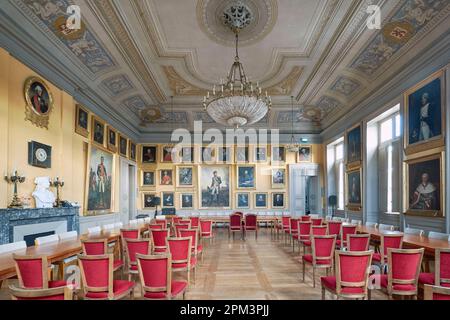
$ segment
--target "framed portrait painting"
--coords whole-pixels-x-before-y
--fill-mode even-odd
[[[300,145],[299,150],[297,153],[297,162],[301,163],[312,162],[312,146],[308,145],[309,146],[301,146]]]
[[[181,149],[180,153],[182,163],[193,163],[194,161],[194,148],[190,146],[182,146]]]
[[[262,163],[267,162],[267,147],[261,147],[259,146],[254,148],[254,161],[258,163]]]
[[[133,161],[136,161],[136,153],[137,149],[136,148],[136,144],[130,140],[129,141],[129,159]]]
[[[155,171],[148,171],[144,170],[143,172],[142,170],[142,186],[145,187],[151,187],[155,186]]]
[[[161,195],[162,195],[161,200],[162,198],[162,206],[166,208],[169,207],[175,207],[175,202],[174,193],[172,192],[162,192]]]
[[[245,163],[249,162],[249,147],[247,146],[238,146],[237,145],[235,154],[236,163]]]
[[[236,193],[236,208],[241,209],[249,209],[250,207],[250,193],[246,192],[240,192]]]
[[[117,143],[118,145],[117,132],[112,127],[108,126],[107,129],[107,148],[112,152],[116,153],[117,151]]]
[[[181,209],[193,209],[194,197],[195,196],[191,193],[184,193],[180,194],[180,203]]]
[[[361,124],[357,124],[357,125],[347,130],[345,137],[346,145],[346,150],[347,168],[352,169],[360,166],[362,161],[362,149],[361,128],[362,128]]]
[[[252,189],[256,187],[256,167],[251,165],[247,165],[249,166],[238,166],[236,167],[237,187],[239,189]]]
[[[232,160],[232,154],[231,147],[219,147],[218,150],[218,157],[217,161],[219,162],[226,163],[230,163]]]
[[[118,139],[119,143],[118,147],[119,153],[121,156],[126,157],[128,156],[128,139],[120,134]]]
[[[160,185],[165,186],[169,186],[173,185],[173,170],[171,169],[161,169],[160,172]]]
[[[141,151],[141,163],[146,164],[155,164],[157,161],[157,147],[155,146],[149,146],[143,145]]]
[[[231,204],[231,180],[230,167],[226,165],[214,165],[210,166],[198,166],[199,198],[200,208],[230,208]]]
[[[34,124],[39,127],[48,128],[49,118],[51,112],[53,108],[53,97],[48,86],[41,78],[35,77],[30,77],[25,81],[24,88],[24,96],[26,103],[26,120],[30,121]]]
[[[114,183],[114,157],[112,153],[92,145],[89,150],[86,183],[86,207],[87,214],[94,215],[100,213],[110,213],[112,209]]]
[[[273,193],[272,194],[272,208],[276,209],[277,208],[285,208],[285,193],[277,192]]]
[[[254,196],[254,204],[255,208],[262,209],[264,209],[268,207],[267,205],[268,199],[268,193],[255,193]]]
[[[173,163],[175,156],[176,149],[172,146],[162,146],[161,151],[161,162],[166,163]]]
[[[142,206],[144,210],[147,209],[153,209],[155,208],[154,199],[156,196],[156,194],[154,193],[143,193],[142,198]]]
[[[347,197],[346,195],[347,202],[346,206],[348,210],[355,211],[360,211],[362,208],[362,186],[361,181],[362,171],[360,167],[358,169],[347,171],[346,175]]]
[[[271,161],[275,163],[284,163],[286,158],[286,156],[285,147],[281,146],[272,146],[271,149]]]
[[[98,118],[94,116],[92,116],[92,141],[98,145],[104,147],[105,143],[105,123],[101,120]]]
[[[201,162],[204,163],[210,163],[214,162],[215,152],[215,148],[211,147],[201,147]]]
[[[434,217],[442,217],[444,210],[444,198],[443,193],[445,189],[444,178],[444,172],[443,153],[440,153],[428,156],[405,161],[405,176],[406,180],[405,207],[407,208],[405,214]]]
[[[177,166],[176,171],[177,169],[177,187],[192,187],[193,185],[193,166]]]
[[[408,155],[430,149],[439,147],[444,145],[445,119],[444,111],[445,109],[445,88],[444,73],[442,70],[432,75],[409,90],[405,93],[404,110],[405,119],[404,124],[405,130],[404,139],[405,153]]]
[[[89,112],[80,105],[78,104],[77,103],[76,107],[75,132],[87,138],[89,137]]]
[[[284,168],[273,168],[271,171],[271,182],[272,188],[281,188],[285,187],[286,183],[286,169]]]

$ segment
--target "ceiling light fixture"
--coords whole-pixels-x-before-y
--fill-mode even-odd
[[[300,147],[300,145],[295,141],[294,130],[294,98],[295,97],[291,96],[291,121],[291,139],[290,143],[287,147],[287,151],[290,152],[298,152]]]

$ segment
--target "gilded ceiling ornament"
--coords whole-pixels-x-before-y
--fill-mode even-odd
[[[382,31],[385,39],[391,42],[399,44],[404,44],[408,42],[415,34],[415,30],[414,26],[410,23],[405,21],[396,21],[387,24],[384,26]]]
[[[69,40],[76,40],[81,38],[85,35],[86,27],[83,21],[79,22],[81,24],[79,29],[72,29],[68,28],[67,23],[67,17],[65,16],[59,16],[53,23],[56,32],[55,32],[58,37],[63,38]]]
[[[161,112],[159,108],[155,107],[151,107],[141,110],[139,110],[139,117],[141,121],[141,126],[144,126],[150,123],[154,123],[158,120],[161,119]]]
[[[301,75],[303,71],[303,67],[298,66],[294,66],[296,67],[293,67],[290,73],[282,80],[278,83],[266,89],[267,93],[271,95],[276,96],[280,96],[291,95],[293,90]]]
[[[24,97],[26,102],[25,111],[26,116],[25,120],[30,120],[34,124],[39,127],[48,128],[49,116],[53,108],[53,97],[48,86],[41,78],[35,77],[30,77],[25,81],[24,88]]]
[[[182,78],[176,71],[174,67],[170,66],[163,66],[163,69],[168,79],[170,89],[171,89],[174,95],[183,96],[199,96],[204,95],[206,91],[191,84],[187,81]]]

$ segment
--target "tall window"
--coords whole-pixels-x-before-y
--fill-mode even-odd
[[[340,138],[331,143],[327,145],[327,192],[328,196],[336,196],[336,208],[339,210],[344,210],[344,196],[345,192],[344,187],[345,172],[344,155],[344,137],[340,137]]]
[[[344,187],[344,143],[340,143],[335,146],[335,152],[336,166],[338,169],[338,179],[337,183],[338,187],[337,200],[337,209],[342,210],[344,210],[344,196],[345,192]]]

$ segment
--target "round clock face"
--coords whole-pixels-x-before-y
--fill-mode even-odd
[[[40,148],[38,148],[35,152],[36,157],[38,161],[42,162],[46,161],[47,157],[47,153],[44,149]]]

